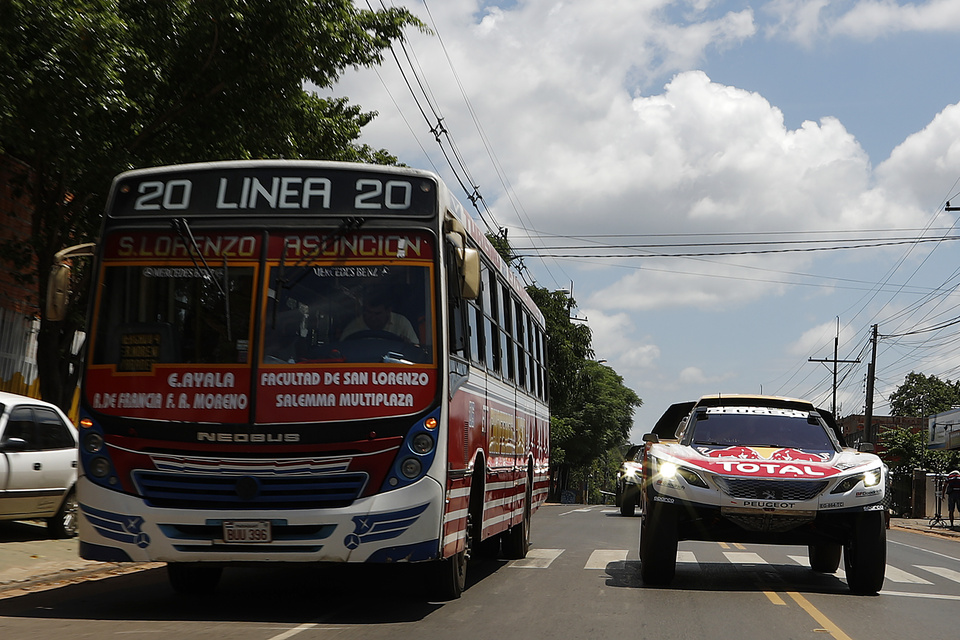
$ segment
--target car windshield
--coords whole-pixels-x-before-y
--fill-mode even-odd
[[[714,408],[695,413],[691,441],[692,445],[723,446],[777,447],[813,450],[836,450],[833,442],[820,421],[806,413],[798,411],[757,408]]]

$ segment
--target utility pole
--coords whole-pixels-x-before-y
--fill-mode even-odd
[[[872,350],[871,361],[868,366],[866,386],[866,396],[864,424],[864,431],[865,441],[876,444],[876,438],[872,422],[875,372],[876,366],[876,354],[878,334],[878,324],[872,325]]]
[[[838,320],[837,332],[834,343],[834,355],[833,359],[820,359],[808,358],[809,362],[833,363],[832,410],[835,419],[837,415],[837,403],[836,399],[838,376],[838,363],[859,363],[860,359],[854,360],[838,360],[839,325],[839,317]]]

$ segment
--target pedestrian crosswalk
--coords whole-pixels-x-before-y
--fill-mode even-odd
[[[745,568],[769,567],[774,568],[781,565],[793,565],[809,567],[809,559],[806,554],[796,553],[771,552],[773,556],[750,550],[739,544],[730,545],[720,544],[699,544],[696,550],[680,549],[677,554],[678,571],[706,564],[724,563]],[[885,574],[887,587],[893,584],[908,585],[960,584],[960,571],[945,566],[927,565],[911,565],[907,567],[899,567],[887,564]],[[530,550],[526,558],[509,562],[508,567],[520,569],[550,569],[564,554],[566,549],[541,549],[535,548]],[[612,565],[627,563],[631,553],[628,549],[596,549],[591,552],[582,566],[584,570],[598,571],[609,570]],[[842,563],[834,575],[841,580],[846,580]],[[633,562],[639,562],[634,549]]]

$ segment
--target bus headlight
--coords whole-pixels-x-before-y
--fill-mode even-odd
[[[91,432],[84,435],[83,440],[83,445],[85,452],[93,454],[98,452],[102,449],[104,442],[103,437],[97,432]]]
[[[102,456],[97,456],[90,460],[88,467],[90,474],[97,478],[106,478],[112,472],[112,466],[108,459]]]
[[[434,448],[434,440],[428,433],[418,433],[413,439],[411,445],[412,450],[421,455],[429,453]]]
[[[408,479],[413,479],[418,477],[422,470],[422,466],[419,460],[415,458],[408,458],[403,460],[400,466],[401,473]]]

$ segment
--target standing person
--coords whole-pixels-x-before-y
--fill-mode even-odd
[[[954,511],[960,507],[960,471],[954,469],[948,475],[944,488],[944,490],[948,498],[948,508],[950,523],[950,527],[954,528]]]

